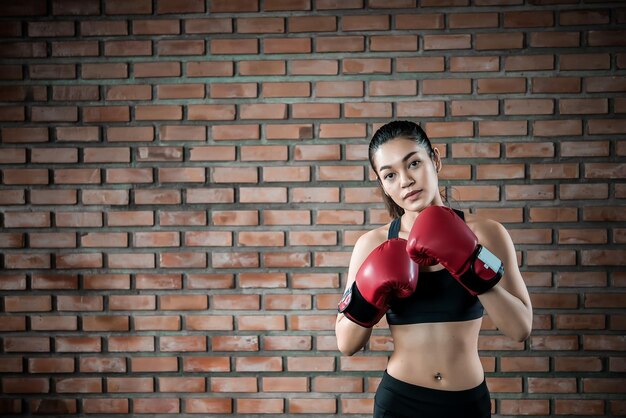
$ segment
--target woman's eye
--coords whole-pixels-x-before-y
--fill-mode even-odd
[[[393,178],[394,174],[395,173],[389,173],[385,175],[384,178],[384,179],[389,180]]]
[[[409,167],[417,167],[419,164],[419,160],[414,160],[416,161],[412,161],[409,165]]]

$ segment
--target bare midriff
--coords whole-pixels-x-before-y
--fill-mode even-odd
[[[478,339],[482,318],[466,321],[438,323],[428,323],[390,326],[394,344],[394,350],[387,367],[388,374],[397,379],[411,384],[435,389],[455,391],[474,388],[484,381],[484,373],[477,349]]]

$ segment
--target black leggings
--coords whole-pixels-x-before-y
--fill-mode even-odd
[[[395,379],[385,371],[381,382],[375,395],[374,418],[491,418],[491,405],[490,396],[485,381],[475,388],[458,391],[447,391],[428,388],[414,385]]]

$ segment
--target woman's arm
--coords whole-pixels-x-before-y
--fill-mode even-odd
[[[372,332],[372,328],[365,328],[353,322],[340,312],[337,317],[335,329],[338,347],[342,354],[349,356],[354,354],[363,348],[369,339]],[[356,243],[352,253],[348,273],[348,277],[346,285],[346,289],[350,288],[355,280],[356,273],[363,262],[372,250],[378,246],[382,241],[378,240],[375,231],[370,231],[359,238]]]
[[[478,296],[488,315],[501,332],[517,341],[523,341],[528,338],[531,332],[533,315],[530,297],[518,267],[515,249],[511,238],[507,231],[500,223],[490,220],[479,220],[477,224],[475,231],[480,243],[488,249],[502,261],[504,266],[504,275],[498,284],[488,291]]]

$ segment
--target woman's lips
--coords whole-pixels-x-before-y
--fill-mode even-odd
[[[421,190],[415,190],[417,191],[412,191],[406,194],[403,199],[409,199],[413,197],[417,197],[421,192]]]

